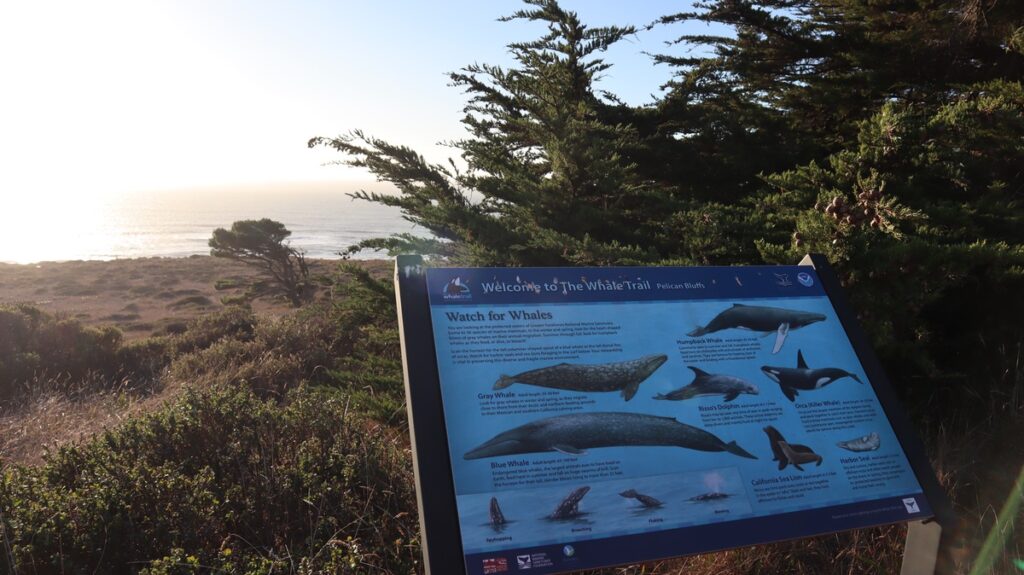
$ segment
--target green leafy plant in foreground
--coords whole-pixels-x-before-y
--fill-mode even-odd
[[[193,561],[199,566],[235,572],[266,572],[269,568],[296,571],[381,571],[395,573],[413,572],[417,561],[415,507],[409,463],[403,437],[356,413],[343,392],[303,388],[290,391],[284,403],[260,399],[250,390],[223,387],[191,392],[156,414],[139,418],[82,446],[62,448],[38,467],[6,467],[0,477],[0,508],[4,514],[3,536],[16,572],[46,573],[119,571],[132,564],[141,568],[154,558],[170,558],[152,563],[153,573],[172,573]]]

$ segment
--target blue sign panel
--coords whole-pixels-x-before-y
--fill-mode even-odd
[[[426,284],[462,549],[468,574],[513,572],[550,573],[612,565],[926,517],[933,514],[879,397],[814,269],[807,266],[731,268],[443,268],[426,270]]]

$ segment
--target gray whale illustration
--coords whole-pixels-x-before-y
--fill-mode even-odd
[[[619,495],[625,498],[631,498],[635,499],[645,508],[655,508],[663,506],[663,502],[653,497],[638,492],[634,489],[629,489],[629,490],[619,493]]]
[[[598,392],[619,391],[627,402],[636,394],[639,385],[649,377],[668,360],[668,356],[663,354],[645,356],[634,360],[600,364],[576,364],[564,363],[528,371],[512,376],[502,375],[492,388],[498,390],[519,383],[551,388],[583,392]]]
[[[590,490],[590,486],[584,486],[575,490],[568,495],[548,517],[549,519],[560,520],[571,519],[580,515],[579,504],[582,499]]]
[[[763,373],[778,384],[787,398],[794,402],[800,391],[816,390],[826,386],[841,378],[850,377],[859,383],[864,384],[857,375],[838,368],[831,367],[827,368],[809,369],[799,349],[796,368],[765,366],[760,367]]]
[[[739,378],[727,375],[715,374],[710,374],[696,367],[688,366],[695,374],[694,380],[688,385],[667,394],[659,394],[653,397],[659,400],[684,400],[699,396],[718,395],[723,395],[726,402],[734,400],[742,393],[755,395],[759,394],[759,388]]]
[[[464,454],[466,460],[527,453],[558,452],[574,455],[583,455],[588,448],[642,446],[674,446],[709,452],[728,452],[741,457],[757,459],[733,441],[727,443],[716,436],[699,428],[682,423],[673,418],[622,412],[595,412],[563,415],[537,420],[501,433]]]
[[[746,329],[767,334],[775,331],[776,339],[772,353],[778,353],[782,346],[790,330],[798,329],[816,322],[825,321],[827,317],[823,314],[780,308],[757,306],[750,306],[742,304],[733,304],[733,306],[723,311],[713,318],[706,326],[697,328],[686,335],[693,337],[698,337],[710,333],[733,328]]]

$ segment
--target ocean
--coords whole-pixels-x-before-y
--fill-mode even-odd
[[[398,209],[350,198],[346,193],[374,185],[312,183],[308,184],[197,189],[178,191],[111,193],[90,197],[62,195],[58,198],[4,198],[0,206],[0,263],[31,263],[43,261],[97,260],[149,257],[184,257],[197,254],[209,254],[207,243],[216,227],[229,227],[236,220],[268,218],[282,222],[291,233],[290,244],[304,251],[308,258],[338,258],[338,252],[362,240],[399,233],[428,236],[427,231],[402,219]],[[365,252],[357,256],[363,258],[383,257],[383,253]]]

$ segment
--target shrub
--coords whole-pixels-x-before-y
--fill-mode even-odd
[[[141,568],[154,559],[151,573],[173,573],[193,562],[234,572],[292,569],[291,558],[302,557],[305,570],[412,572],[416,565],[414,495],[406,450],[398,436],[350,411],[346,397],[337,392],[304,388],[290,392],[285,405],[261,400],[246,389],[219,388],[190,392],[160,412],[130,422],[79,447],[62,448],[38,468],[8,467],[0,477],[0,506],[7,520],[4,529],[16,567],[39,573],[115,571]]]
[[[22,389],[19,385],[45,377],[61,379],[82,379],[96,374],[115,375],[119,372],[117,353],[122,341],[122,334],[113,327],[99,328],[87,327],[75,320],[60,318],[26,304],[0,304],[0,402],[14,400]]]

